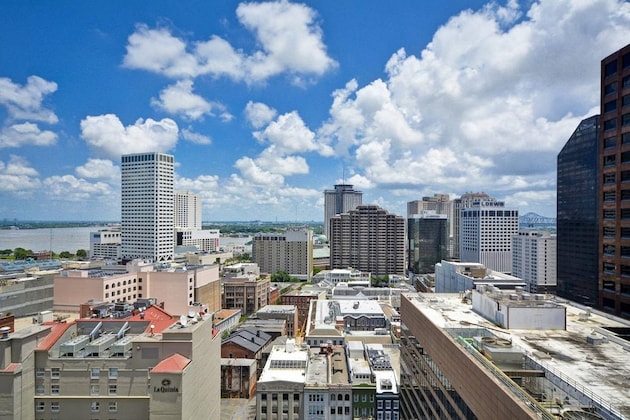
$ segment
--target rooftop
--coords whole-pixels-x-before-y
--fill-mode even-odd
[[[305,378],[304,374],[308,363],[309,355],[308,348],[296,346],[294,340],[288,340],[285,346],[274,345],[269,355],[268,360],[258,380],[258,383],[279,381],[299,383],[305,383]]]
[[[531,360],[531,364],[538,369],[553,373],[557,377],[564,379],[583,391],[617,410],[624,416],[630,417],[630,322],[612,316],[587,309],[557,298],[545,303],[566,306],[566,330],[558,329],[525,330],[503,329],[498,327],[473,311],[470,304],[464,303],[460,294],[405,294],[415,307],[435,325],[443,329],[470,351],[471,347],[464,344],[464,340],[470,340],[476,335],[491,335],[502,340],[512,348],[522,353],[521,359]],[[522,301],[512,303],[523,305]],[[534,300],[532,304],[540,304]]]

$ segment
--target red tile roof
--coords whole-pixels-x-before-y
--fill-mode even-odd
[[[153,373],[181,373],[185,368],[191,361],[191,360],[177,353],[163,360],[154,367],[151,371]]]
[[[21,363],[9,363],[6,367],[5,369],[0,369],[0,372],[4,372],[9,373],[15,372],[21,367]]]
[[[143,319],[141,316],[141,312],[133,316],[128,320],[138,321],[142,320],[146,321],[150,321],[150,325],[147,326],[146,332],[151,332],[151,325],[154,325],[153,333],[160,333],[177,322],[180,319],[171,315],[160,307],[154,305],[149,307],[143,312]]]
[[[76,322],[50,322],[42,323],[42,325],[51,327],[51,331],[43,340],[38,343],[37,348],[39,350],[50,350],[55,343],[60,339],[70,326]]]

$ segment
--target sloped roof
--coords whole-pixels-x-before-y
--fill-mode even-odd
[[[63,335],[74,322],[66,323],[68,322],[48,322],[41,325],[43,325],[52,327],[50,333],[40,341],[37,345],[37,350],[50,350],[53,346]]]
[[[191,361],[191,360],[180,354],[176,353],[158,363],[151,371],[153,373],[181,373]]]
[[[237,330],[224,340],[223,339],[222,345],[228,343],[232,343],[255,353],[259,352],[271,339],[270,335],[257,329],[245,327]]]

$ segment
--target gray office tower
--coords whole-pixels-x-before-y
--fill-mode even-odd
[[[582,120],[557,157],[557,295],[588,306],[596,306],[598,299],[598,243],[599,233],[598,212],[598,179],[599,114]]]
[[[324,193],[324,232],[330,241],[330,220],[333,216],[353,210],[358,206],[362,204],[362,192],[353,189],[353,185],[347,184],[336,184],[333,190],[325,190]]]

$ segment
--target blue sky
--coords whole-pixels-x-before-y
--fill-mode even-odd
[[[0,218],[41,220],[118,220],[120,216],[120,154],[163,150],[176,158],[176,189],[192,191],[203,197],[203,220],[323,220],[323,191],[344,180],[364,192],[364,203],[374,203],[404,216],[406,202],[439,192],[458,196],[467,191],[484,191],[525,213],[529,211],[555,217],[555,158],[581,119],[599,112],[599,60],[630,42],[630,3],[612,0],[556,0],[491,2],[454,0],[441,2],[355,0],[290,2],[164,1],[145,2],[41,2],[2,2],[0,13]]]

